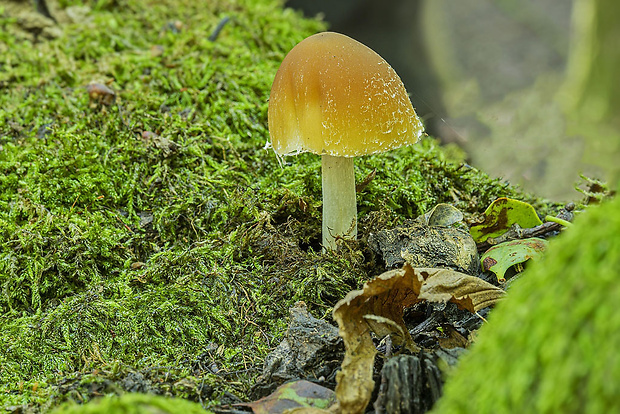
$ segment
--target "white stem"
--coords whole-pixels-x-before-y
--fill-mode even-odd
[[[322,177],[323,211],[322,231],[323,249],[336,249],[335,237],[350,239],[357,239],[357,217],[355,182],[353,158],[322,155]]]

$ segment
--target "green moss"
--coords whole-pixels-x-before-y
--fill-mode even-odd
[[[617,311],[617,304],[620,299],[620,286],[617,281],[620,264],[620,198],[598,207],[593,207],[579,218],[573,227],[550,245],[547,255],[542,262],[535,263],[509,291],[509,298],[495,309],[483,328],[471,352],[463,358],[453,377],[448,379],[445,392],[434,412],[441,413],[596,413],[618,412],[620,408],[618,396],[620,377],[620,363],[618,355],[620,344],[620,316]]]
[[[66,404],[53,411],[53,414],[134,414],[148,414],[152,413],[165,414],[169,413],[172,414],[181,412],[189,414],[198,413],[202,414],[207,413],[199,404],[193,403],[180,399],[174,399],[142,394],[127,394],[119,398],[114,396],[100,399],[86,405]]]
[[[196,385],[188,390],[166,386],[163,393],[216,403],[228,392],[242,396],[261,366],[264,355],[280,341],[290,305],[304,299],[315,313],[326,315],[336,300],[371,276],[362,241],[371,232],[416,216],[439,202],[452,202],[469,213],[482,211],[497,196],[525,197],[516,190],[473,169],[450,163],[435,141],[429,137],[416,146],[357,160],[356,173],[359,182],[376,168],[377,176],[358,197],[361,245],[326,255],[320,255],[321,178],[319,157],[305,154],[279,165],[272,151],[263,149],[267,140],[267,102],[272,78],[286,52],[300,40],[325,26],[282,8],[280,2],[265,0],[222,0],[211,6],[188,1],[144,2],[128,0],[117,4],[102,2],[77,24],[63,23],[61,38],[36,43],[14,34],[16,20],[3,14],[0,51],[0,262],[0,404],[52,407],[67,398],[83,402],[101,393],[98,384],[112,384],[109,393],[123,389],[122,380],[132,372],[149,373],[152,384],[167,384],[170,377]],[[106,82],[116,93],[117,105],[107,106],[89,98],[85,86],[91,82]],[[207,38],[224,16],[231,18],[214,43]],[[197,384],[212,383],[207,394]],[[63,384],[72,383],[79,382],[70,392]],[[69,21],[60,9],[59,20]]]

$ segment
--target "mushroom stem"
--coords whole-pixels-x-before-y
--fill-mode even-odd
[[[322,177],[323,211],[322,231],[323,249],[336,250],[335,237],[351,239],[357,239],[357,216],[354,165],[352,157],[342,157],[326,155],[322,155]]]

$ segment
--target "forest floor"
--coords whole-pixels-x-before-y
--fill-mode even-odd
[[[302,301],[312,316],[332,323],[332,309],[347,293],[390,268],[369,241],[379,232],[402,226],[441,203],[449,203],[464,213],[463,226],[475,224],[492,201],[507,196],[530,203],[541,217],[556,214],[562,207],[529,195],[466,164],[461,151],[442,147],[431,137],[424,137],[418,144],[385,153],[356,159],[356,181],[368,184],[358,194],[359,240],[335,252],[321,253],[321,184],[319,156],[307,154],[287,158],[282,165],[268,147],[267,108],[271,83],[281,60],[298,41],[326,27],[321,21],[306,19],[270,0],[220,0],[207,5],[186,0],[146,1],[123,0],[81,4],[71,2],[49,3],[56,22],[35,12],[30,2],[0,1],[0,304],[0,405],[13,412],[44,412],[68,400],[83,403],[101,395],[146,392],[197,401],[208,407],[249,400],[268,353],[278,346],[287,331],[289,310]]]

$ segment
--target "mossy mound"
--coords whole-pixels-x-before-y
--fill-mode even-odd
[[[19,20],[0,5],[0,290],[0,406],[53,406],[69,397],[81,402],[103,393],[134,390],[130,378],[139,374],[149,380],[145,387],[159,393],[215,403],[234,394],[243,397],[269,349],[277,345],[285,329],[289,306],[302,299],[317,316],[328,314],[334,303],[372,274],[362,243],[369,233],[423,213],[438,202],[451,202],[467,213],[480,212],[497,196],[525,197],[507,185],[463,164],[452,163],[431,137],[417,145],[355,161],[358,182],[377,169],[376,178],[358,195],[360,246],[337,253],[320,254],[321,177],[319,157],[303,154],[280,166],[273,151],[268,150],[267,105],[271,83],[282,58],[299,40],[324,28],[322,22],[305,19],[272,0],[222,0],[208,4],[186,0],[97,2],[89,8],[65,1],[57,11],[59,36],[45,42],[16,30]],[[86,86],[96,81],[116,94],[96,97]],[[220,23],[225,24],[215,40],[209,39]]]
[[[508,298],[491,313],[488,324],[481,329],[479,336],[470,353],[463,357],[453,377],[447,380],[445,392],[433,412],[442,414],[457,413],[601,413],[620,412],[620,314],[617,307],[620,302],[620,284],[618,280],[620,265],[620,198],[599,207],[592,207],[576,221],[575,226],[550,244],[548,253],[543,261],[533,264],[523,277],[510,288]]]
[[[73,403],[68,403],[54,410],[52,414],[175,414],[179,413],[190,414],[203,414],[207,413],[200,404],[194,403],[178,398],[167,398],[158,396],[141,394],[126,394],[121,397],[113,396],[98,399],[84,405],[80,405]]]

